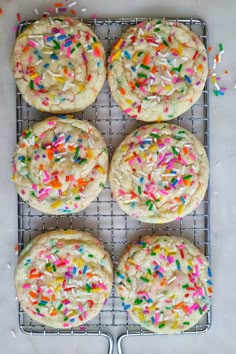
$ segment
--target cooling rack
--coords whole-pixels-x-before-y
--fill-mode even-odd
[[[44,214],[31,208],[18,197],[18,245],[20,253],[26,244],[35,236],[41,233],[59,228],[81,229],[90,232],[102,242],[112,258],[115,271],[119,257],[128,245],[142,236],[155,234],[160,235],[171,235],[185,237],[194,243],[210,261],[210,236],[209,191],[199,207],[190,214],[177,221],[162,225],[153,225],[134,220],[123,212],[112,198],[110,189],[107,183],[104,189],[94,202],[82,212],[76,215],[56,216]],[[29,317],[19,305],[19,327],[25,334],[34,335],[85,335],[89,336],[94,335],[104,336],[108,341],[108,350],[109,354],[113,353],[113,337],[109,332],[114,332],[117,339],[118,353],[122,354],[122,341],[129,336],[139,336],[156,335],[144,329],[133,321],[124,310],[117,295],[113,283],[113,287],[110,297],[99,315],[82,327],[71,329],[54,329],[38,323]],[[125,136],[142,124],[123,114],[112,97],[106,82],[95,103],[83,111],[74,115],[79,119],[85,119],[96,126],[102,134],[108,147],[111,158],[115,149],[125,137]],[[207,82],[201,97],[192,108],[172,122],[189,130],[201,141],[209,156],[209,94]],[[117,38],[130,26],[151,18],[101,18],[97,19],[87,19],[83,21],[92,27],[100,39],[109,55],[112,47]],[[16,96],[17,140],[24,130],[39,121],[51,115],[39,112],[27,104],[18,90]],[[169,20],[185,24],[201,38],[205,46],[208,47],[208,36],[206,23],[202,19],[192,18],[165,18]],[[212,322],[211,307],[199,323],[181,334],[190,334],[207,332]],[[18,26],[17,36],[29,25],[32,21],[25,21]]]

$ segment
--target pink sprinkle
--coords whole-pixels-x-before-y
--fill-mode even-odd
[[[195,71],[191,68],[187,68],[186,70],[191,76],[194,72]]]
[[[132,111],[132,109],[130,108],[128,108],[124,110],[124,113],[128,113]]]
[[[51,121],[48,122],[48,125],[54,126],[55,125],[55,122]],[[40,136],[41,139],[41,136],[43,135],[44,137],[45,133],[44,133]],[[44,135],[43,134],[44,134]]]
[[[118,193],[121,195],[125,195],[126,194],[125,191],[120,189],[119,191],[118,189]]]
[[[104,290],[107,290],[107,288],[105,284],[100,282],[98,283],[98,287]]]
[[[35,184],[33,184],[32,187],[33,190],[37,191],[37,185]]]
[[[166,256],[165,258],[165,255],[161,254],[159,255],[160,259],[165,260]],[[161,268],[159,268],[158,271],[162,269],[163,273],[165,271]]]
[[[63,326],[64,327],[69,327],[69,324],[68,323],[64,323]]]
[[[13,27],[13,32],[16,32],[17,30],[17,26]]]
[[[68,58],[70,58],[71,55],[71,51],[70,47],[67,47],[66,56]]]
[[[174,262],[174,257],[172,256],[167,256],[168,263],[170,264]]]
[[[78,303],[78,308],[80,312],[83,312],[83,307],[79,304]]]
[[[16,165],[14,163],[13,168],[13,172],[16,173],[17,171]]]
[[[28,62],[31,63],[33,59],[33,57],[31,55],[28,59]]]
[[[98,18],[97,17],[97,15],[95,14],[91,17],[94,19]]]
[[[196,156],[192,155],[194,154],[189,154],[189,156],[192,160],[196,161]],[[186,164],[187,164],[187,163],[186,162]]]
[[[195,83],[197,84],[195,85],[200,85],[201,82],[199,81]]]
[[[144,87],[142,86],[140,86],[140,91],[143,91],[141,92],[146,93],[146,91]]]
[[[84,319],[88,318],[87,317],[87,312],[84,312],[83,315]]]
[[[78,204],[76,202],[74,205],[74,208],[78,209]]]
[[[184,249],[185,248],[185,244],[181,244],[177,247],[179,247],[179,249]]]
[[[44,170],[43,172],[45,177],[43,181],[44,182],[48,182],[50,180],[50,176],[48,172]]]
[[[36,48],[37,47],[37,43],[32,40],[28,40],[28,44],[34,48]]]
[[[36,155],[35,158],[35,160],[38,160],[40,157],[40,155]]]
[[[39,202],[40,201],[46,198],[46,196],[47,198],[49,194],[47,193],[43,193],[45,194],[41,194],[38,198]]]
[[[173,77],[173,81],[172,79],[173,83],[175,83],[177,82],[177,77]]]
[[[165,144],[166,143],[170,143],[171,139],[169,138],[165,138],[167,139],[164,139]]]
[[[29,288],[32,286],[28,283],[24,283],[26,284],[22,284],[24,285],[22,286],[24,289]]]
[[[85,65],[87,63],[87,59],[84,53],[81,54],[83,59]]]
[[[169,194],[167,192],[163,190],[159,190],[159,193],[166,196],[167,195]]]
[[[132,165],[134,163],[135,159],[135,158],[131,159],[130,159],[128,163],[130,165]]]
[[[35,84],[39,84],[38,83],[41,79],[41,77],[39,75],[37,78],[33,80]]]
[[[196,258],[199,264],[202,265],[203,263],[202,258],[199,256],[196,257]]]

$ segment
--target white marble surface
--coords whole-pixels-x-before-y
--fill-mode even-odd
[[[222,77],[223,83],[228,89],[224,97],[216,97],[211,94],[211,106],[210,110],[211,126],[210,142],[211,146],[211,216],[212,238],[212,267],[214,272],[215,290],[213,313],[213,325],[209,332],[203,335],[143,337],[125,339],[124,346],[126,353],[174,354],[235,354],[235,343],[234,338],[236,326],[234,317],[236,316],[235,295],[236,288],[234,255],[236,242],[235,230],[236,204],[235,206],[236,191],[233,187],[235,179],[236,147],[236,121],[235,112],[236,90],[234,86],[236,79],[236,71],[235,58],[236,53],[235,38],[236,19],[235,15],[236,7],[236,0],[167,0],[163,1],[151,0],[109,0],[80,0],[78,9],[87,8],[87,12],[79,13],[84,17],[89,17],[96,13],[98,17],[114,16],[199,16],[206,20],[209,29],[210,43],[216,51],[220,42],[224,44],[225,53],[218,72],[228,70],[229,74]],[[53,4],[57,1],[37,0],[0,0],[0,6],[3,10],[3,15],[0,15],[0,114],[1,128],[0,151],[0,211],[1,229],[0,252],[0,315],[0,353],[19,354],[75,354],[106,353],[106,344],[104,339],[100,338],[64,337],[32,337],[22,334],[18,328],[17,307],[13,282],[14,267],[16,260],[14,249],[17,239],[16,196],[15,189],[10,180],[11,174],[11,158],[15,143],[15,88],[9,66],[9,58],[14,39],[12,29],[16,23],[16,13],[20,12],[22,19],[35,18],[35,7],[40,12],[48,10],[49,4]],[[11,330],[15,331],[16,337],[12,337]]]

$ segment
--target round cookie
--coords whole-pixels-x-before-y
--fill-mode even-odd
[[[95,33],[85,24],[75,18],[67,17],[44,17],[39,20],[34,22],[25,29],[18,37],[15,44],[12,55],[12,68],[16,83],[25,100],[31,105],[41,111],[56,113],[65,113],[81,111],[94,102],[104,83],[106,77],[105,58],[104,48]]]
[[[51,232],[45,233],[34,238],[23,250],[18,261],[15,272],[15,285],[18,299],[23,309],[34,319],[43,324],[57,328],[69,328],[78,326],[87,322],[98,314],[108,297],[111,290],[113,277],[111,260],[109,255],[104,249],[99,241],[86,232],[67,230],[58,230]]]
[[[168,236],[145,236],[139,242],[135,243],[128,247],[119,262],[115,280],[117,292],[121,298],[124,309],[128,311],[133,320],[149,330],[160,333],[170,334],[180,332],[192,327],[198,322],[207,310],[212,300],[212,274],[207,260],[195,246],[189,241],[183,238]]]
[[[175,125],[164,123],[158,123],[150,125],[144,126],[136,130],[127,136],[116,150],[112,159],[109,175],[109,179],[113,195],[120,207],[129,215],[144,222],[153,223],[167,223],[186,215],[196,208],[202,200],[205,194],[208,182],[209,168],[207,156],[203,147],[196,137],[183,128]]]
[[[109,57],[108,76],[109,85],[114,99],[122,110],[131,117],[140,120],[150,122],[158,122],[170,120],[178,116],[188,110],[199,98],[203,90],[207,78],[208,72],[207,56],[205,48],[199,37],[183,24],[161,20],[151,20],[153,21],[143,22],[129,28],[115,44]]]
[[[107,149],[104,140],[98,130],[88,122],[69,118],[50,117],[26,130],[21,137],[16,147],[13,159],[13,180],[16,184],[17,190],[22,199],[36,209],[49,214],[62,214],[75,213],[85,208],[96,198],[103,188],[107,179],[108,161]]]

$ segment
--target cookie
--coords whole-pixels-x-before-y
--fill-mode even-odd
[[[99,313],[111,290],[113,277],[111,260],[109,255],[104,249],[99,241],[86,232],[67,230],[56,230],[58,231],[48,232],[36,237],[23,249],[18,261],[15,272],[15,285],[18,299],[24,311],[28,313],[30,317],[45,325],[57,328],[69,328],[81,325],[93,318]]]
[[[85,24],[75,18],[67,17],[44,17],[39,20],[34,22],[25,29],[18,37],[15,44],[12,55],[12,68],[14,77],[17,85],[25,100],[31,105],[41,111],[55,113],[67,113],[80,111],[94,102],[104,83],[106,77],[105,58],[104,48],[95,33]]]
[[[140,241],[129,246],[123,255],[120,259],[116,273],[116,288],[118,293],[121,298],[124,309],[128,311],[133,320],[145,328],[154,332],[161,333],[170,334],[184,331],[193,326],[198,322],[207,310],[212,300],[212,273],[208,261],[194,245],[186,239],[172,236],[145,236]]]
[[[114,99],[122,110],[131,117],[140,120],[150,122],[158,122],[171,120],[188,110],[199,98],[203,90],[208,74],[208,67],[206,50],[200,38],[187,27],[180,23],[173,22],[162,20],[153,20],[151,21],[143,22],[129,28],[115,44],[109,57],[108,76],[109,85]]]
[[[205,150],[197,138],[188,131],[181,127],[175,125],[164,123],[157,123],[150,125],[144,126],[136,130],[126,137],[115,152],[110,166],[109,179],[113,195],[120,207],[129,215],[144,222],[153,223],[167,223],[184,216],[193,211],[199,204],[202,200],[205,194],[208,182],[209,171],[208,160]]]
[[[26,130],[20,138],[14,153],[13,162],[13,177],[12,179],[15,183],[19,194],[23,200],[30,204],[30,206],[45,213],[54,214],[62,214],[75,213],[85,208],[96,198],[103,188],[107,178],[108,160],[107,148],[101,135],[97,129],[88,122],[70,118],[51,117],[38,123]]]

